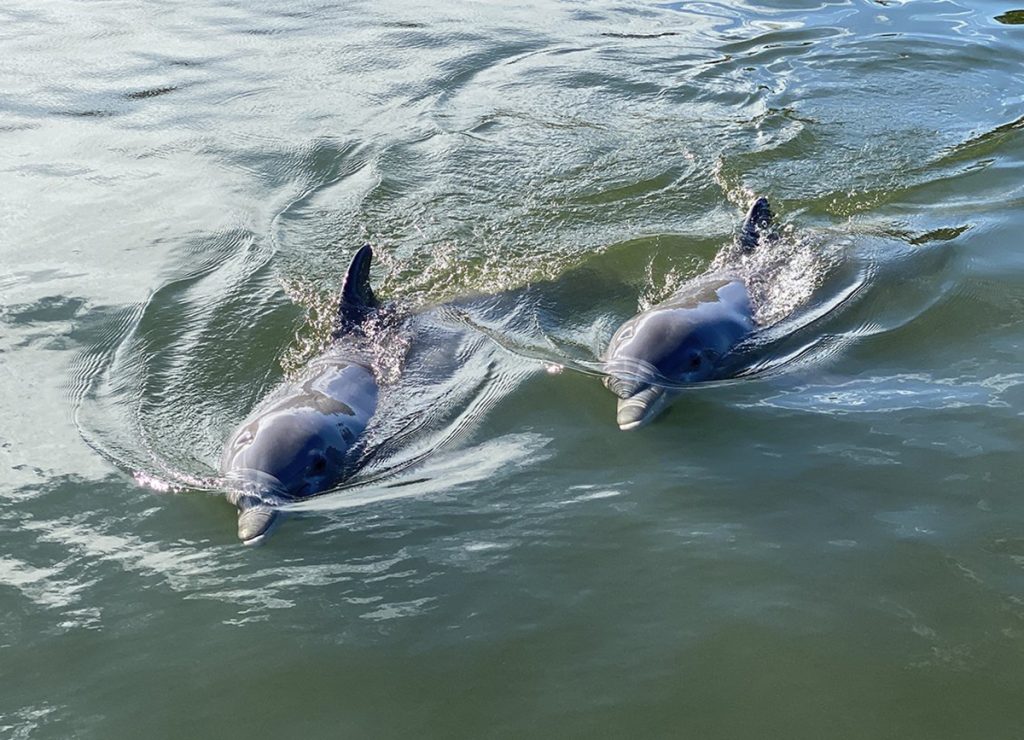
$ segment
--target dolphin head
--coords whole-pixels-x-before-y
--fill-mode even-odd
[[[328,490],[346,476],[353,464],[353,448],[369,417],[338,400],[317,392],[306,392],[287,397],[257,413],[239,427],[225,445],[221,466],[228,483],[228,500],[238,508],[238,537],[246,544],[258,544],[279,520],[279,506],[289,501],[314,495]]]
[[[301,498],[323,491],[342,476],[349,448],[355,440],[354,435],[346,435],[331,416],[307,406],[287,406],[258,416],[241,427],[229,442],[226,451],[225,469],[230,473],[261,484],[270,481],[275,490],[290,498]]]
[[[714,373],[714,354],[709,348],[700,328],[688,319],[685,311],[657,307],[634,317],[622,325],[612,337],[603,364],[605,386],[619,398],[616,421],[621,430],[632,430],[650,422],[679,394],[678,385],[706,380]]]

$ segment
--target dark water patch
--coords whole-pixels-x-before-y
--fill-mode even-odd
[[[964,225],[956,227],[947,227],[935,229],[922,234],[917,235],[910,238],[909,243],[913,245],[920,245],[936,241],[950,241],[958,237],[970,229],[972,225]]]
[[[977,159],[997,153],[1003,145],[1014,140],[1017,136],[1017,132],[1024,128],[1024,116],[1013,121],[998,125],[991,129],[975,135],[968,139],[951,147],[937,159],[937,164],[954,163],[968,159]]]
[[[166,95],[181,88],[175,85],[166,86],[151,88],[134,92],[124,93],[123,97],[130,100],[141,100]]]
[[[610,38],[627,39],[653,39],[666,37],[679,36],[681,32],[671,31],[665,31],[665,32],[643,33],[607,32],[601,33],[601,36]]]
[[[49,296],[39,299],[36,303],[5,306],[0,310],[0,317],[13,324],[62,321],[68,321],[79,315],[88,302],[84,299],[78,297],[56,296]]]
[[[382,25],[387,28],[393,28],[413,30],[426,28],[428,24],[419,21],[397,20],[390,20],[384,22]]]
[[[151,63],[144,69],[148,73],[165,68],[170,68],[174,70],[199,70],[222,63],[235,57],[233,55],[223,53],[215,54],[190,56],[184,53],[180,54],[169,53],[165,50],[155,49],[138,50],[134,56]]]
[[[121,114],[121,112],[107,109],[91,109],[87,110],[59,110],[53,111],[53,115],[66,116],[74,118],[110,118]]]
[[[295,30],[282,27],[275,27],[273,28],[241,28],[238,30],[242,33],[253,36],[267,36],[272,37],[281,35],[293,30]]]
[[[29,304],[18,304],[0,307],[0,321],[9,325],[12,329],[7,333],[8,338],[19,340],[11,345],[11,349],[21,349],[34,348],[53,351],[69,350],[75,343],[71,336],[75,322],[93,309],[85,299],[65,296],[49,296]]]
[[[1024,24],[1024,10],[1010,10],[994,18],[997,22],[1008,25],[1019,25]]]

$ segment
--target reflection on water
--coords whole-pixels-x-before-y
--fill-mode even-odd
[[[1021,733],[1022,508],[1019,493],[1023,258],[1015,246],[1024,223],[1020,11],[997,1],[802,2],[436,4],[279,2],[113,3],[11,0],[0,9],[0,174],[0,605],[3,609],[0,736],[44,738],[196,734],[487,737],[615,735],[724,737],[1014,737]],[[379,338],[379,369],[390,381],[371,435],[374,458],[347,486],[292,507],[291,520],[263,550],[240,549],[214,473],[225,436],[281,379],[296,373],[327,344],[340,275],[354,249],[370,241],[380,259],[372,277],[400,320]],[[752,280],[762,330],[742,348],[736,380],[688,389],[658,423],[629,436],[614,429],[614,401],[595,376],[601,351],[621,321],[723,263]],[[755,194],[768,196],[784,224],[782,240],[747,257],[731,250],[741,212]]]

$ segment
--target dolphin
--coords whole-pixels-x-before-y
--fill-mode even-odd
[[[715,271],[688,281],[668,299],[629,319],[616,330],[603,357],[604,383],[618,398],[616,422],[621,430],[632,430],[649,423],[680,394],[682,385],[721,377],[724,357],[756,329],[749,287],[742,276],[728,271]],[[761,196],[751,205],[740,232],[739,243],[742,250],[749,251],[770,239],[772,216],[767,199]]]
[[[238,536],[245,545],[261,544],[280,519],[279,505],[326,491],[354,473],[359,464],[359,440],[376,410],[379,390],[365,328],[367,322],[379,309],[369,282],[369,272],[373,254],[370,245],[363,245],[354,256],[343,283],[332,345],[311,363],[296,380],[281,384],[231,435],[224,446],[220,469],[228,485],[227,499],[238,508]]]

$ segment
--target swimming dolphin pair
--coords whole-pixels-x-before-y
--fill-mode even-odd
[[[225,446],[220,465],[229,489],[226,498],[238,508],[238,535],[244,544],[260,544],[280,519],[280,505],[327,491],[360,468],[362,435],[376,411],[380,389],[374,372],[372,342],[365,328],[381,311],[368,279],[373,250],[366,244],[356,252],[344,279],[331,348],[312,362],[298,379],[281,385],[234,431]],[[723,357],[755,330],[749,290],[741,277],[723,271],[692,280],[666,301],[630,319],[615,332],[604,358],[605,385],[619,397],[617,423],[622,430],[634,429],[652,420],[679,392],[676,385],[710,379],[721,370]],[[766,199],[760,198],[752,206],[741,230],[740,247],[748,251],[764,240],[772,218]]]

